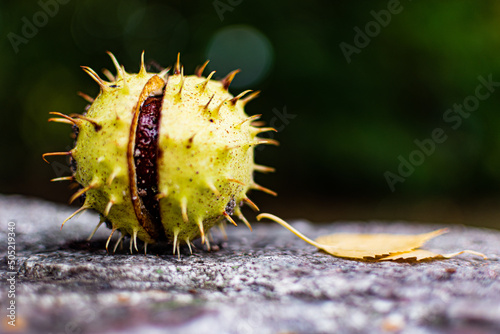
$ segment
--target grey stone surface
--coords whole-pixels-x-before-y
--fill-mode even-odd
[[[370,263],[339,259],[317,251],[275,223],[254,224],[254,231],[250,232],[243,226],[229,227],[227,242],[215,233],[219,251],[207,252],[199,247],[192,255],[184,248],[180,260],[165,246],[148,247],[148,254],[128,254],[128,247],[114,255],[106,253],[103,246],[110,231],[102,226],[91,243],[84,241],[98,221],[97,214],[86,213],[70,221],[60,230],[61,222],[74,210],[65,206],[17,196],[0,196],[0,248],[2,277],[7,277],[7,223],[16,220],[16,313],[19,332],[34,333],[339,333],[500,333],[500,231],[452,226],[449,233],[428,242],[426,248],[449,252],[471,249],[485,253],[490,261],[467,255],[449,260],[413,264],[384,262]],[[374,232],[419,233],[444,226],[409,223],[351,222],[316,225],[296,220],[292,225],[310,237],[337,232]],[[2,278],[1,289],[2,331],[6,331],[5,323],[8,283]]]

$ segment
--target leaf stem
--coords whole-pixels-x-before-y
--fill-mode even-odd
[[[318,248],[323,249],[325,245],[322,245],[310,239],[305,236],[282,219],[274,215],[267,213],[262,213],[257,216],[256,218],[259,222],[262,218],[266,218],[271,220],[279,224],[287,229],[301,239],[310,244]]]

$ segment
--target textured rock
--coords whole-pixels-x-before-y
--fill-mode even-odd
[[[68,207],[17,196],[0,196],[0,248],[2,277],[6,277],[7,221],[16,220],[16,247],[17,255],[16,298],[18,329],[30,333],[162,333],[212,333],[389,333],[500,333],[500,231],[452,226],[449,233],[428,242],[426,248],[447,252],[470,249],[485,253],[491,260],[485,260],[467,255],[449,260],[413,264],[384,262],[369,263],[338,259],[317,251],[275,223],[254,224],[254,231],[250,232],[243,226],[228,228],[228,240],[215,236],[219,251],[205,252],[199,245],[192,256],[185,247],[180,260],[171,254],[169,245],[148,247],[148,254],[138,253],[130,255],[127,246],[113,255],[106,254],[104,247],[109,230],[102,226],[91,243],[84,241],[99,219],[95,214],[87,213],[68,222],[61,232],[60,223],[73,211]],[[292,225],[311,237],[338,232],[370,232],[419,233],[444,226],[408,223],[360,222],[314,225],[301,220]],[[2,323],[6,317],[7,283],[2,278],[0,299]]]

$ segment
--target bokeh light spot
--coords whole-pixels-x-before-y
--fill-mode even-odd
[[[274,56],[272,46],[267,37],[253,27],[244,25],[239,25],[235,26],[228,26],[216,32],[209,43],[206,54],[210,62],[208,66],[211,71],[215,70],[219,76],[224,76],[231,71],[239,68],[241,71],[235,78],[231,86],[235,88],[244,88],[254,86],[267,76],[271,68]]]

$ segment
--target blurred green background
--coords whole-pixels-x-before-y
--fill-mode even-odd
[[[146,50],[146,60],[166,67],[174,63],[178,51],[187,73],[192,73],[196,66],[210,58],[209,68],[222,77],[235,68],[243,69],[230,88],[234,94],[246,89],[262,90],[261,96],[247,106],[247,114],[263,114],[262,119],[281,130],[274,137],[281,142],[280,148],[266,147],[257,151],[257,162],[278,168],[273,175],[256,175],[257,182],[277,191],[278,197],[255,193],[250,196],[266,212],[272,212],[287,218],[304,218],[316,221],[329,221],[341,219],[403,219],[500,227],[500,86],[480,87],[481,94],[489,93],[488,98],[474,98],[481,77],[500,83],[500,2],[496,1],[283,1],[217,0],[213,1],[78,0],[0,1],[0,25],[3,37],[0,53],[0,125],[0,194],[20,193],[65,203],[72,192],[67,185],[47,181],[68,171],[66,160],[55,157],[51,166],[41,160],[42,152],[69,150],[72,143],[69,126],[47,122],[50,110],[68,114],[82,112],[87,103],[75,94],[82,91],[95,97],[99,87],[79,68],[83,64],[99,70],[114,67],[104,51],[111,50],[130,73],[138,71],[141,51]],[[425,141],[437,127],[444,131],[447,140],[436,144],[432,154],[422,155],[414,140]],[[402,158],[418,165],[391,189],[385,175],[386,171],[397,175]],[[463,116],[448,109],[469,102],[470,115]],[[446,115],[455,117],[455,121],[446,121]]]

